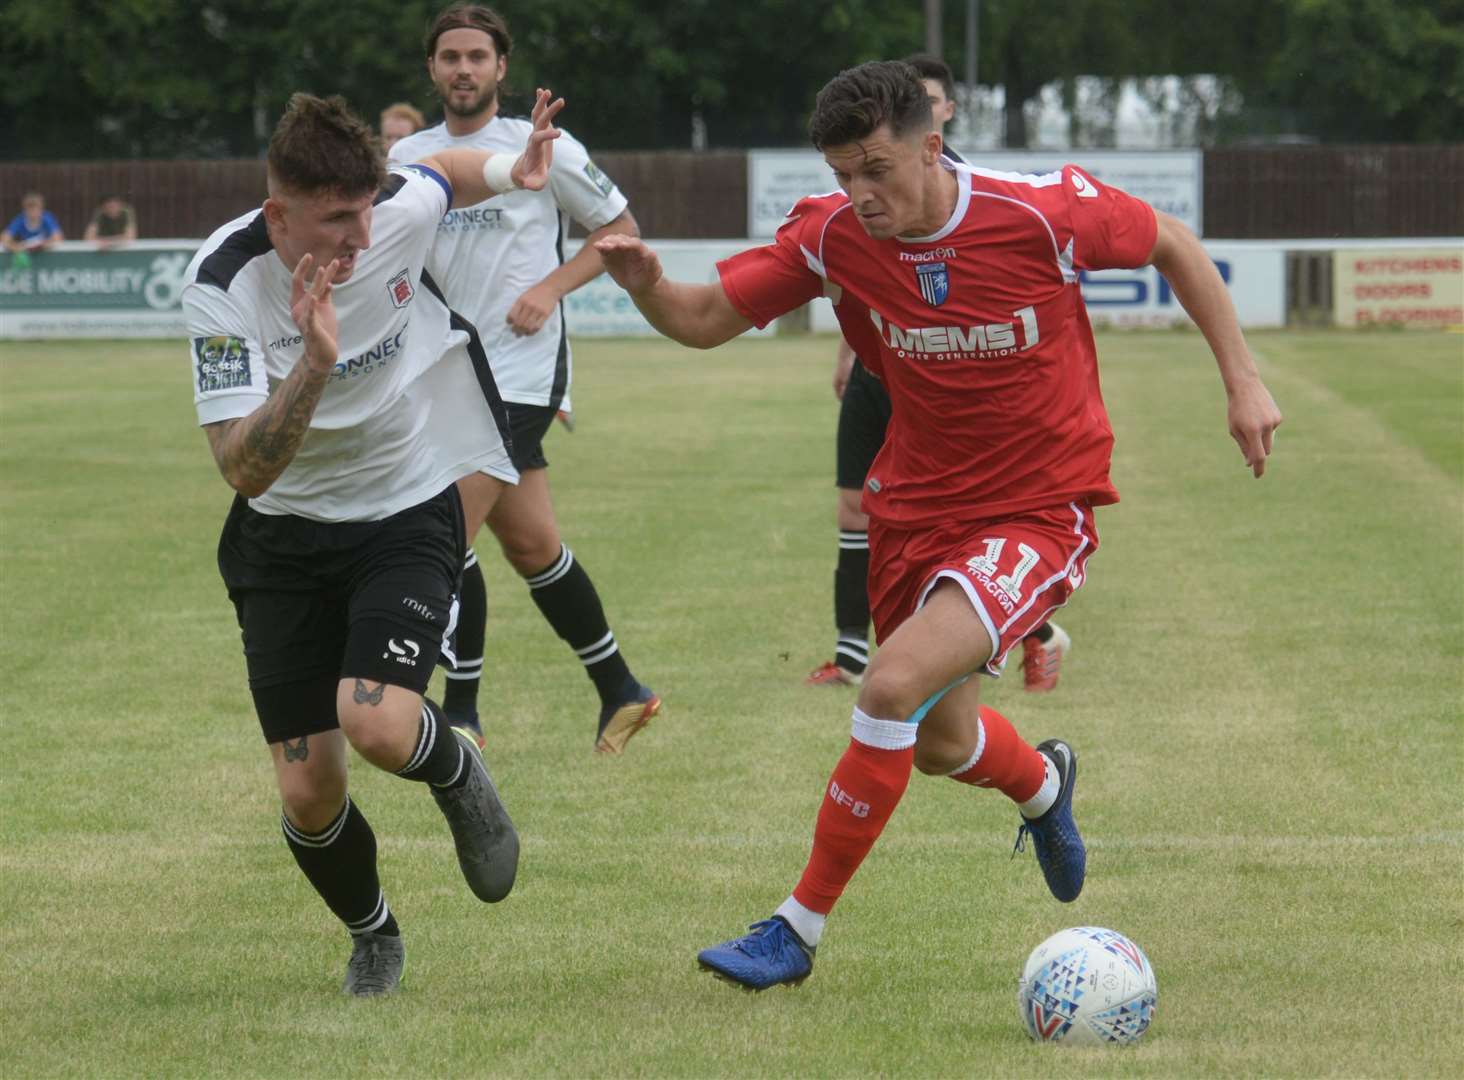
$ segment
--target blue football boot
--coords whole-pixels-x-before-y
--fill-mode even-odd
[[[701,951],[698,955],[699,965],[719,978],[738,984],[747,990],[760,991],[779,984],[799,985],[810,975],[816,947],[807,945],[783,918],[775,916],[753,924],[748,934]]]
[[[1053,739],[1041,743],[1036,749],[1055,763],[1060,781],[1059,793],[1053,805],[1038,818],[1022,821],[1013,854],[1024,850],[1024,837],[1031,836],[1036,857],[1052,895],[1061,902],[1073,902],[1080,893],[1085,880],[1086,850],[1072,815],[1071,803],[1077,770],[1076,755],[1064,741]]]
[[[471,707],[460,710],[449,710],[444,707],[443,713],[447,720],[450,727],[464,729],[471,735],[480,750],[486,750],[486,742],[477,710]]]

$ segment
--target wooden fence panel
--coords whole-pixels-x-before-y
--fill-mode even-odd
[[[645,237],[652,238],[701,239],[722,239],[746,236],[747,184],[746,155],[742,152],[687,152],[642,153],[626,152],[596,154],[596,163],[615,181],[625,195]]]
[[[1219,239],[1280,239],[1310,237],[1407,237],[1464,235],[1464,144],[1432,146],[1244,147],[1211,149],[1204,154],[1204,219],[1206,236]],[[41,190],[69,237],[78,239],[104,193],[121,192],[136,209],[143,237],[201,238],[228,220],[259,205],[264,196],[264,164],[258,160],[110,161],[63,163],[0,163],[0,220],[8,221],[17,211],[24,191]],[[607,152],[595,158],[626,195],[647,238],[732,238],[746,236],[747,183],[746,154],[740,151],[688,152]]]
[[[232,218],[260,205],[265,195],[265,164],[258,160],[211,160],[207,161],[118,161],[0,164],[0,210],[7,220],[19,211],[20,197],[28,190],[40,190],[69,239],[79,239],[102,197],[109,193],[119,193],[135,208],[142,238],[202,238]]]
[[[1206,237],[1230,239],[1273,239],[1349,237],[1431,237],[1464,235],[1464,145],[1390,146],[1223,148],[1204,153],[1204,222]]]

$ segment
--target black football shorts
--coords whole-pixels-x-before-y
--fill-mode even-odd
[[[883,444],[891,413],[890,398],[882,383],[856,359],[843,397],[838,418],[836,460],[836,486],[842,489],[861,490],[875,458]]]
[[[321,523],[294,516],[261,514],[236,497],[219,540],[218,563],[241,629],[249,683],[267,743],[337,728],[336,695],[339,680],[354,677],[424,692],[456,613],[456,596],[466,550],[462,507],[454,484],[433,498],[378,522]]]
[[[548,464],[543,452],[543,440],[556,416],[558,410],[554,407],[512,402],[505,402],[511,434],[510,456],[515,467],[521,472],[529,470],[546,468]]]

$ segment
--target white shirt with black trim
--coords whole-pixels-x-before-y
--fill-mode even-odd
[[[338,359],[297,454],[265,494],[249,501],[255,510],[327,522],[379,520],[433,497],[464,475],[480,470],[516,482],[488,389],[472,365],[473,329],[457,319],[422,275],[436,224],[451,203],[447,181],[428,168],[394,168],[373,209],[369,246],[359,254],[353,276],[332,290],[338,325]],[[264,403],[271,389],[288,375],[303,353],[303,340],[290,311],[292,271],[272,247],[260,209],[216,229],[189,263],[182,299],[190,343],[196,409],[200,426],[247,416]]]
[[[563,263],[563,213],[591,232],[624,213],[628,202],[608,176],[596,167],[582,143],[563,130],[554,144],[548,185],[541,191],[517,190],[468,207],[454,209],[439,223],[437,241],[428,264],[454,309],[462,312],[480,329],[499,388],[507,401],[570,409],[571,360],[562,307],[552,313],[537,333],[520,338],[506,324],[507,313],[520,296]],[[474,133],[455,138],[442,123],[396,142],[389,153],[393,162],[417,161],[445,149],[468,148],[521,155],[533,126],[529,120],[499,115]]]

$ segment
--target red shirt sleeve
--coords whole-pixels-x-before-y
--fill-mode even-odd
[[[794,207],[771,244],[739,253],[717,264],[722,287],[735,309],[761,329],[774,319],[824,294],[826,282],[811,265],[805,250],[816,250],[807,244],[807,238],[827,214],[814,200],[803,199]]]
[[[1157,235],[1157,221],[1153,209],[1145,202],[1115,187],[1101,184],[1076,166],[1068,165],[1063,168],[1063,183],[1074,240],[1073,264],[1079,269],[1133,268],[1146,264],[1153,250]]]

